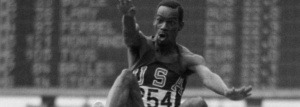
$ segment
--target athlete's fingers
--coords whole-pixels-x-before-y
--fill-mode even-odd
[[[231,88],[228,94],[230,95],[236,92],[236,90],[233,86],[233,88]]]
[[[244,87],[240,88],[235,91],[238,93],[242,93],[244,91]]]
[[[248,97],[252,95],[251,93],[247,93],[246,97]]]
[[[233,91],[231,92],[235,93],[239,91],[234,87],[233,86]]]
[[[224,94],[227,96],[231,96],[234,92],[235,94],[235,88],[231,88]]]
[[[250,86],[246,88],[245,91],[247,93],[251,92],[252,91],[252,87]]]
[[[244,93],[245,91],[245,87],[243,87],[240,89],[240,93]]]

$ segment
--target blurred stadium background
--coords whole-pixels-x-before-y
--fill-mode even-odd
[[[0,106],[6,107],[91,107],[98,102],[104,103],[106,95],[114,80],[123,68],[127,68],[126,49],[122,42],[121,27],[121,16],[116,8],[117,0],[0,0],[0,101]],[[210,107],[300,107],[300,19],[300,0],[181,0],[185,10],[185,26],[178,39],[180,43],[186,46],[194,52],[202,55],[206,58],[208,66],[215,72],[221,76],[230,87],[238,87],[242,85],[252,85],[254,89],[251,97],[246,100],[234,102],[217,95],[201,86],[196,76],[190,76],[186,92],[184,97],[187,98],[199,95],[205,97]],[[142,31],[149,36],[153,33],[152,22],[158,0],[133,0],[137,10],[137,18]]]

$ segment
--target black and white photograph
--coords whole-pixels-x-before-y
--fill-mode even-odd
[[[0,0],[0,107],[300,107],[300,0]]]

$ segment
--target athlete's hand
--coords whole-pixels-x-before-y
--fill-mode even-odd
[[[119,0],[119,2],[118,6],[117,6],[120,12],[124,15],[134,16],[136,12],[134,5],[133,5],[131,0]]]
[[[232,88],[226,91],[225,94],[226,97],[232,100],[241,100],[245,98],[250,96],[251,95],[250,91],[251,93],[252,87],[250,86],[246,87],[243,87],[238,89],[234,88]]]

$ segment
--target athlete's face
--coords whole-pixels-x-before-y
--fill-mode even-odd
[[[154,38],[155,45],[160,47],[165,45],[169,45],[173,43],[175,43],[176,37],[178,33],[182,28],[184,23],[179,21],[179,16],[178,9],[173,9],[169,7],[164,6],[160,6],[157,11],[156,16],[155,14],[155,19],[153,24],[156,31],[156,35],[155,33],[153,40]]]

